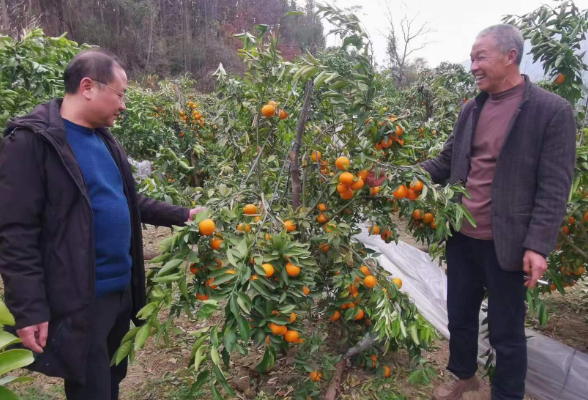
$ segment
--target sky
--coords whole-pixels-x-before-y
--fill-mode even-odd
[[[386,58],[386,42],[383,33],[388,25],[386,15],[386,3],[390,5],[396,26],[400,26],[400,20],[405,15],[415,19],[414,26],[420,26],[427,21],[432,32],[415,44],[416,48],[425,42],[429,42],[423,50],[413,53],[413,57],[424,57],[432,68],[444,61],[459,63],[469,59],[470,50],[477,33],[486,27],[502,22],[502,17],[508,14],[519,15],[525,14],[534,10],[543,4],[554,5],[559,4],[553,1],[529,0],[493,0],[485,3],[467,0],[326,0],[340,8],[360,5],[363,9],[357,13],[364,27],[370,35],[374,46],[374,51],[378,64],[384,65]],[[327,46],[337,45],[342,42],[332,34],[327,39]],[[581,9],[588,9],[588,0],[575,0],[575,4]],[[325,34],[333,27],[325,22]]]

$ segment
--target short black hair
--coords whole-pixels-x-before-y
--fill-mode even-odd
[[[105,84],[109,84],[114,78],[114,66],[122,67],[116,58],[100,50],[86,50],[79,53],[70,61],[65,70],[64,76],[65,90],[66,94],[75,94],[78,90],[80,83],[83,78],[87,77]]]

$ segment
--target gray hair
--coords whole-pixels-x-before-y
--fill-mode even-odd
[[[517,57],[516,61],[517,65],[520,65],[522,60],[524,48],[524,39],[522,34],[519,29],[512,25],[508,24],[500,24],[498,25],[490,26],[479,33],[477,38],[490,35],[495,39],[502,54],[505,54],[514,49],[517,53]]]

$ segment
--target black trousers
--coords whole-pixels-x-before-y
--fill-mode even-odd
[[[126,359],[117,366],[110,367],[111,359],[120,345],[122,339],[129,329],[132,307],[130,287],[123,292],[115,293],[96,299],[91,333],[90,346],[87,363],[86,384],[82,385],[65,379],[65,391],[67,400],[118,400],[119,385],[126,375],[127,363]]]
[[[460,379],[467,379],[475,375],[477,367],[479,324],[479,312],[486,290],[488,294],[488,326],[490,334],[490,343],[496,353],[496,368],[492,383],[492,400],[520,400],[524,398],[527,363],[527,348],[524,325],[526,311],[525,302],[524,272],[508,272],[501,269],[497,259],[493,241],[478,240],[455,232],[453,237],[448,240],[446,249],[448,286],[447,300],[450,337],[450,357],[448,369]]]

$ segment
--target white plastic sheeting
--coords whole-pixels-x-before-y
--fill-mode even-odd
[[[407,292],[414,301],[421,314],[445,337],[450,338],[447,326],[446,291],[447,285],[445,272],[437,263],[431,260],[429,255],[403,242],[387,244],[377,236],[370,236],[365,229],[354,238],[382,254],[378,260],[382,267],[403,281],[402,291]],[[528,367],[526,385],[526,393],[540,400],[588,400],[588,355],[532,330],[527,330],[528,342]],[[480,334],[479,339],[479,354],[483,354],[489,347],[489,342]],[[485,317],[485,313],[481,312],[480,323]]]
[[[147,160],[141,161],[137,161],[129,157],[128,160],[130,164],[136,168],[135,178],[142,179],[144,179],[152,174],[152,162]]]

